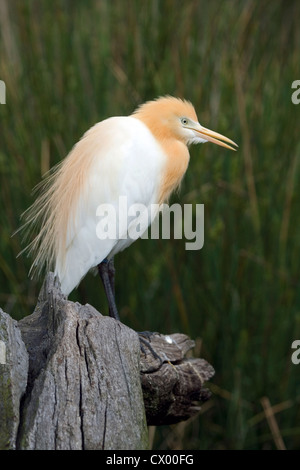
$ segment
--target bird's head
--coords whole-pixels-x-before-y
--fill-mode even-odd
[[[210,130],[200,125],[193,105],[188,101],[168,96],[161,97],[156,100],[147,102],[139,107],[134,113],[133,116],[142,120],[152,131],[155,135],[161,139],[175,138],[181,141],[188,146],[188,145],[207,142],[211,142],[230,149],[237,150],[231,146],[238,146],[235,142],[220,134]]]

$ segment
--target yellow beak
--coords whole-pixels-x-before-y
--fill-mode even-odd
[[[199,127],[191,129],[199,133],[200,137],[208,141],[223,147],[236,151],[236,149],[229,145],[228,145],[222,141],[224,141],[238,147],[238,146],[235,142],[224,136],[218,133],[208,129],[200,125],[199,126]]]

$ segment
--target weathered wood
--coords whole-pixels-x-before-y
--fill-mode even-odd
[[[191,417],[198,413],[200,409],[200,404],[208,400],[211,394],[204,386],[204,383],[208,381],[214,374],[214,368],[203,359],[193,358],[185,358],[186,353],[196,345],[188,336],[181,334],[162,335],[158,333],[150,337],[151,341],[151,345],[157,355],[162,359],[163,363],[153,357],[150,351],[146,349],[147,356],[141,355],[141,377],[147,421],[148,425],[152,425],[173,424]]]
[[[120,322],[102,315],[89,305],[84,306],[67,300],[61,292],[59,285],[50,272],[46,279],[33,314],[16,323],[8,315],[0,313],[0,317],[14,325],[15,337],[6,335],[4,340],[14,352],[11,356],[11,368],[19,371],[16,364],[21,363],[22,379],[12,376],[12,389],[18,388],[14,398],[14,426],[3,435],[9,436],[8,444],[1,440],[0,448],[39,449],[146,449],[148,445],[147,425],[174,423],[192,416],[199,411],[199,405],[208,399],[210,393],[202,386],[214,373],[213,368],[202,359],[185,358],[186,354],[195,344],[186,335],[176,334],[165,336],[158,333],[150,335],[149,341],[152,351],[143,344],[145,353],[141,351],[138,334]],[[0,424],[8,413],[0,407]]]
[[[39,299],[36,311],[30,316],[19,322],[23,338],[29,352],[30,364],[30,373],[26,397],[23,407],[22,424],[19,437],[19,446],[23,449],[145,449],[147,445],[147,429],[141,387],[139,379],[139,341],[136,333],[121,323],[102,315],[89,305],[84,306],[66,300],[60,292],[58,284],[49,276]]]
[[[0,309],[0,348],[1,352],[0,357],[0,449],[15,449],[20,415],[20,400],[26,389],[28,368],[28,355],[16,322],[8,315]]]

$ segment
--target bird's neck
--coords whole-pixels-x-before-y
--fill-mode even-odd
[[[158,203],[161,204],[167,201],[174,190],[176,190],[180,184],[188,166],[190,155],[187,146],[182,139],[175,137],[172,129],[167,126],[164,126],[160,123],[153,122],[148,116],[137,113],[133,116],[141,121],[146,125],[153,135],[158,143],[162,148],[166,158],[164,169],[162,173],[161,180],[158,192]]]
[[[189,161],[189,152],[187,146],[180,141],[175,139],[165,141],[162,146],[167,158],[164,170],[162,176],[160,188],[158,198],[158,203],[161,204],[167,201],[175,189],[176,190],[178,188],[187,169]]]

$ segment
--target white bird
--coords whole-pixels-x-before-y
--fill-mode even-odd
[[[40,274],[43,267],[54,272],[59,279],[63,293],[67,296],[80,282],[90,269],[98,267],[108,299],[110,315],[119,319],[114,296],[114,275],[113,256],[128,246],[134,241],[129,235],[129,229],[136,221],[136,217],[120,214],[119,197],[126,197],[128,208],[134,204],[142,204],[148,209],[153,204],[161,204],[168,200],[171,194],[179,185],[187,169],[190,158],[188,148],[190,144],[204,143],[208,141],[235,150],[231,145],[237,146],[233,141],[200,125],[193,105],[187,101],[167,96],[146,103],[137,108],[132,115],[125,117],[112,117],[98,123],[87,131],[65,159],[55,168],[53,173],[40,184],[41,193],[34,203],[25,213],[25,227],[31,228],[37,224],[40,228],[39,233],[27,248],[36,256],[30,271]],[[104,227],[99,224],[98,208],[110,204],[115,210],[118,217],[115,237],[105,237]],[[148,216],[145,228],[152,222],[153,216]],[[108,218],[108,223],[112,223],[113,219]]]

